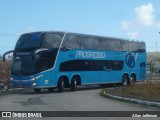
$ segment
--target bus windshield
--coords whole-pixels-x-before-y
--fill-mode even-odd
[[[48,51],[44,51],[43,53],[43,51],[39,53],[35,56],[34,57],[32,56],[15,57],[13,58],[12,67],[12,74],[16,76],[22,75],[23,76],[32,75],[46,70],[51,69],[54,65],[56,57],[58,50],[59,49],[54,49],[56,50]]]
[[[56,32],[50,33],[34,32],[36,33],[31,33],[23,34],[19,39],[17,43],[16,48],[17,49],[21,50],[22,49],[28,49],[26,50],[30,49],[34,50],[40,48],[59,48],[61,42],[64,35],[64,33]]]
[[[41,43],[44,35],[43,33],[37,32],[38,33],[33,33],[23,34],[19,39],[17,43],[16,48],[20,49],[24,48],[22,49],[31,48],[40,48]]]
[[[15,75],[30,75],[34,73],[35,73],[35,60],[30,56],[25,56],[23,57],[16,57],[13,59],[12,68],[12,74]]]

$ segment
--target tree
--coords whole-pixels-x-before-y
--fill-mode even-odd
[[[2,62],[4,61],[0,60],[0,80],[3,81],[8,81],[10,79],[11,65],[8,61]]]

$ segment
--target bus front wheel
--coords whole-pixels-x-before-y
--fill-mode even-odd
[[[65,84],[64,79],[65,78],[61,77],[58,82],[58,90],[59,92],[63,92],[64,90]]]
[[[129,83],[129,79],[127,75],[125,75],[127,74],[123,75],[122,80],[122,86],[127,86]]]
[[[71,90],[74,91],[77,89],[77,78],[75,77],[73,77],[71,83]]]

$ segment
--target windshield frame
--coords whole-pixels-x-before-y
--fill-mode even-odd
[[[40,48],[43,41],[44,37],[45,34],[42,32],[33,32],[35,33],[30,33],[22,34],[19,38],[16,44],[15,49],[18,50],[25,50],[32,49],[32,50]],[[36,42],[37,42],[38,45],[36,46],[34,46]],[[24,38],[23,40],[23,37],[30,37],[28,38]],[[29,44],[29,48],[28,46]]]
[[[65,37],[65,32],[60,32],[56,31],[54,32],[35,32],[22,34],[19,38],[17,42],[15,47],[15,51],[33,51],[37,49],[44,48],[50,49],[53,48],[59,48],[61,44],[63,41],[64,35]],[[32,36],[37,34],[38,36],[38,34],[42,35],[42,38],[40,40],[39,46],[33,47],[24,47],[24,48],[20,46],[19,45],[21,38],[26,35],[31,35]],[[49,34],[57,34],[61,37],[59,43],[58,47],[44,47],[43,44],[46,40],[46,36]],[[28,40],[31,41],[31,39]],[[29,44],[28,42],[27,44]]]
[[[12,68],[11,73],[12,75],[21,76],[26,76],[30,75],[35,74],[36,67],[36,63],[35,59],[31,56],[15,56],[14,58],[13,56]]]
[[[65,32],[60,32],[56,31],[58,32],[41,32],[43,35],[43,39],[41,41],[40,47],[36,48],[17,48],[18,43],[18,41],[16,45],[13,56],[12,68],[11,72],[13,72],[10,74],[17,76],[26,76],[39,73],[40,72],[47,70],[47,69],[44,70],[37,70],[36,68],[37,62],[42,58],[37,58],[37,56],[43,53],[44,54],[48,52],[53,52],[54,55],[51,55],[54,57],[51,62],[53,62],[53,64],[48,69],[50,69],[54,68],[54,65],[55,67],[58,51],[59,51],[65,35]],[[15,66],[14,66],[16,63],[15,59],[16,57],[20,57],[18,58],[22,60],[25,57],[31,57],[33,61],[31,62],[35,61],[33,62],[35,63],[27,66],[34,66],[33,69],[34,67],[34,72],[30,73],[28,73],[27,74],[28,70],[25,75],[22,71],[15,71],[14,71]],[[45,39],[45,36],[50,33],[53,34],[59,34],[60,38],[60,42],[58,46],[58,48],[56,47],[57,48],[52,47],[54,48],[45,47],[47,48],[42,47],[42,43]],[[25,33],[27,34],[31,34],[31,35],[35,33],[40,33],[38,32],[35,32],[31,33]],[[24,69],[22,68],[21,68],[21,70]],[[17,40],[19,41],[21,39]],[[37,53],[35,52],[38,51]],[[24,33],[23,35],[25,35]],[[20,66],[22,67],[22,65]]]

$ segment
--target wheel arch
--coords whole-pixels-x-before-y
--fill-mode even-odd
[[[131,73],[130,77],[133,76],[135,77],[135,83],[137,79],[136,73]]]
[[[126,86],[129,85],[130,78],[129,77],[128,73],[123,73],[122,77],[122,81],[120,82],[122,82],[122,86]],[[123,78],[127,77],[126,78],[126,79]],[[126,82],[126,80],[127,80],[127,81]]]
[[[123,72],[122,77],[125,75],[128,77],[129,80],[129,74],[128,73],[124,73]]]
[[[64,78],[64,83],[66,88],[67,87],[69,86],[69,79],[67,75],[60,75],[58,80],[57,85],[58,87],[58,83],[61,78]]]

